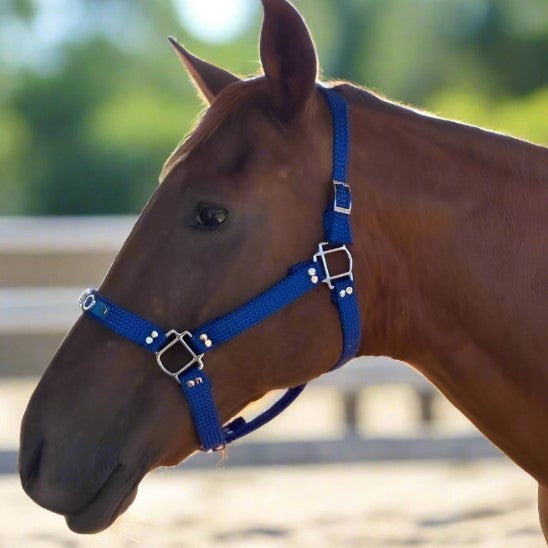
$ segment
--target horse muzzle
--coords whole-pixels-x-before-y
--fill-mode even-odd
[[[106,454],[101,463],[84,457],[76,458],[71,462],[61,461],[51,458],[48,449],[53,444],[24,424],[22,432],[22,442],[19,457],[19,472],[23,488],[32,500],[41,506],[51,511],[65,516],[68,526],[76,533],[93,533],[105,529],[122,513],[128,508],[135,498],[138,485],[144,474],[131,467],[125,466]]]

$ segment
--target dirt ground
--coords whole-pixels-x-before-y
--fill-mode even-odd
[[[505,459],[486,460],[469,463],[427,462],[377,463],[241,468],[231,467],[230,457],[220,468],[153,472],[144,479],[134,505],[107,532],[92,536],[78,536],[68,531],[63,518],[40,508],[23,493],[16,475],[0,475],[0,548],[157,547],[259,547],[330,547],[390,547],[413,546],[438,548],[448,546],[529,548],[545,547],[538,522],[536,504],[536,483],[524,472]],[[340,403],[334,393],[311,389],[290,409],[265,429],[255,434],[256,440],[305,439],[340,435]],[[368,433],[394,434],[409,432],[416,423],[413,394],[404,388],[381,388],[368,392],[361,407],[362,421]],[[20,419],[36,380],[13,380],[0,381],[0,448],[17,448]],[[437,422],[434,428],[442,432],[465,433],[474,430],[467,420],[443,400],[436,401]]]
[[[0,546],[12,548],[101,546],[116,547],[213,547],[393,547],[402,546],[437,547],[443,546],[537,548],[545,547],[538,524],[536,506],[536,485],[532,479],[512,464],[501,459],[470,464],[453,464],[438,462],[230,469],[230,462],[221,468],[204,471],[159,471],[145,478],[135,504],[107,532],[89,537],[76,536],[68,530],[63,519],[38,507],[23,494],[16,476],[0,476]]]

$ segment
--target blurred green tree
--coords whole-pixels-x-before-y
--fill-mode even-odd
[[[164,37],[175,33],[192,51],[237,73],[254,74],[259,68],[257,49],[260,9],[250,10],[250,20],[236,37],[223,43],[211,43],[196,35],[180,16],[180,4],[191,0],[5,0],[0,6],[0,214],[76,214],[137,212],[154,189],[163,159],[189,129],[202,107]],[[548,2],[544,0],[328,0],[294,0],[310,25],[317,42],[326,78],[345,78],[378,90],[395,99],[413,103],[447,116],[513,134],[548,145]]]

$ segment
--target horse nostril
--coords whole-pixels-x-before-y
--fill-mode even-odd
[[[24,446],[23,445],[19,453],[19,460],[18,465],[21,482],[24,490],[28,492],[39,475],[41,459],[43,451],[44,441],[41,436],[34,444],[32,447]]]

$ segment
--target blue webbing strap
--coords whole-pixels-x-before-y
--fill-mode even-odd
[[[319,86],[319,89],[327,100],[332,115],[333,125],[333,199],[329,201],[328,205],[324,214],[324,240],[333,245],[352,244],[352,238],[350,222],[350,214],[352,202],[350,188],[347,183],[347,175],[349,160],[350,127],[349,120],[349,109],[347,101],[338,93],[332,89]]]
[[[328,103],[332,115],[333,125],[333,168],[332,177],[334,181],[346,182],[347,178],[349,159],[350,134],[349,109],[348,103],[345,98],[333,89],[319,85],[318,88],[323,94]]]
[[[249,422],[242,417],[238,417],[227,424],[224,428],[226,443],[230,443],[255,431],[275,418],[289,406],[299,396],[306,386],[305,384],[299,386],[287,389],[281,398],[276,401],[272,406]]]
[[[87,313],[97,321],[124,338],[128,339],[137,344],[152,352],[157,352],[167,341],[166,333],[161,328],[133,313],[119,306],[100,295],[94,290],[87,290],[80,298],[80,305],[83,311]]]
[[[341,367],[351,359],[355,357],[359,349],[361,338],[361,318],[359,308],[359,304],[354,289],[353,280],[345,279],[334,281],[334,289],[332,292],[332,299],[338,308],[341,325],[343,340],[341,359],[332,367],[332,370]]]
[[[317,286],[324,276],[324,271],[321,263],[307,261],[293,266],[285,278],[267,290],[238,308],[194,330],[192,344],[197,353],[205,353],[219,345],[232,339],[272,315],[299,298],[307,292]]]
[[[191,359],[177,377],[188,402],[203,450],[215,450],[257,429],[271,420],[291,404],[302,391],[305,385],[289,389],[274,405],[250,422],[239,417],[222,428],[212,396],[210,381],[201,366],[201,355],[244,332],[297,299],[315,287],[329,275],[324,268],[321,260],[303,262],[291,268],[287,277],[269,289],[240,307],[196,329],[183,340]],[[333,199],[329,202],[324,218],[325,239],[331,249],[346,252],[351,261],[350,255],[344,245],[352,243],[350,223],[351,195],[350,188],[346,183],[349,151],[348,103],[334,90],[320,87],[332,112],[334,129],[333,146]],[[154,324],[100,296],[96,291],[89,290],[79,299],[82,310],[96,320],[120,335],[157,354],[164,348],[168,350],[170,333],[164,331]],[[341,358],[334,367],[339,367],[355,355],[359,348],[361,329],[359,309],[349,268],[348,275],[329,279],[332,284],[332,299],[339,312],[343,336],[343,346]]]
[[[324,215],[324,235],[326,241],[335,246],[348,244],[352,243],[350,216],[352,204],[351,190],[347,182],[347,176],[349,161],[350,128],[349,119],[349,107],[347,101],[338,93],[332,89],[319,87],[330,107],[333,121],[333,172],[334,198],[329,203]],[[334,288],[332,292],[332,299],[339,312],[343,337],[343,345],[341,357],[332,369],[339,368],[356,355],[359,349],[361,338],[361,320],[357,298],[352,278],[343,278],[334,282]]]
[[[196,354],[204,354],[217,346],[234,338],[296,300],[319,284],[325,275],[321,262],[308,261],[294,265],[284,279],[238,308],[192,331],[192,337],[186,341]],[[157,352],[165,345],[169,338],[166,332],[154,324],[110,301],[94,290],[89,290],[81,297],[84,310],[95,319],[119,335],[136,343],[151,352]]]
[[[192,367],[180,374],[178,378],[183,392],[189,405],[194,424],[200,439],[201,447],[203,451],[218,450],[224,448],[227,442],[225,432],[220,421],[214,401],[212,397],[211,382],[203,370]]]

